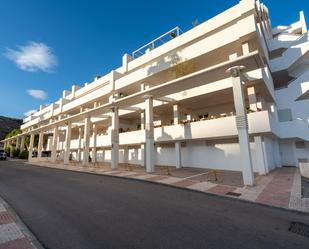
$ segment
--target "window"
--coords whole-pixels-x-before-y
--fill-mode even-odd
[[[291,109],[280,109],[278,110],[278,114],[279,122],[293,121],[291,120],[293,120],[292,116],[292,112]]]
[[[306,158],[298,158],[298,162],[301,163],[308,163],[308,159]]]
[[[304,149],[305,148],[305,144],[304,141],[296,141],[295,143],[295,147],[298,149]]]

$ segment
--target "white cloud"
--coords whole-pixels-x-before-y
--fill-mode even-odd
[[[27,93],[34,98],[37,99],[43,100],[47,98],[47,92],[46,94],[43,90],[29,89],[31,90],[27,90]]]
[[[24,116],[26,116],[27,117],[36,112],[38,110],[30,110],[26,112],[25,111]]]
[[[7,48],[5,55],[6,57],[15,63],[17,67],[21,69],[26,71],[33,72],[41,70],[45,72],[52,72],[58,64],[57,57],[53,53],[52,48],[43,43],[30,42],[24,46],[18,46],[18,50],[12,50],[14,49]]]

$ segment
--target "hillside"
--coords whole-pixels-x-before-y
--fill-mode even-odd
[[[11,118],[2,116],[0,116],[0,140],[2,140],[8,132],[12,130],[13,129],[19,129],[21,124],[22,124],[22,120],[20,119]]]

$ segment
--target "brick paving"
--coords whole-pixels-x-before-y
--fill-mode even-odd
[[[59,164],[54,164],[46,162],[30,163],[40,166],[69,170],[96,173],[94,174],[112,175],[116,177],[122,177],[154,182],[209,193],[225,196],[229,198],[237,198],[248,201],[255,202],[278,207],[296,210],[309,213],[309,199],[301,197],[301,176],[298,168],[288,168],[284,167],[273,170],[268,175],[262,176],[256,175],[256,181],[255,186],[251,187],[240,184],[240,172],[218,171],[218,181],[214,181],[211,177],[205,177],[210,170],[206,169],[185,168],[166,170],[166,167],[158,167],[154,173],[149,174],[141,167],[133,167],[129,168],[122,165],[116,170],[111,170],[110,167],[90,167],[72,166],[70,167]],[[225,195],[229,192],[236,195]]]
[[[221,185],[217,185],[213,187],[209,189],[208,188],[208,192],[221,195],[225,195],[229,192],[234,192],[232,191],[236,190],[236,187],[228,186]]]
[[[43,247],[39,244],[27,228],[13,212],[8,206],[8,205],[4,200],[0,198],[0,249],[38,249]]]
[[[284,168],[277,172],[277,173],[273,178],[273,180],[266,186],[264,190],[258,197],[256,201],[259,202],[277,206],[282,207],[288,207],[289,205],[290,198],[291,194],[291,191],[294,179],[294,169],[290,168]]]

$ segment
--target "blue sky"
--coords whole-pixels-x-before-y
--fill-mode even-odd
[[[120,66],[123,53],[130,53],[141,46],[174,27],[179,26],[185,31],[191,28],[193,20],[198,19],[200,23],[206,20],[237,3],[237,0],[218,0],[174,1],[158,0],[154,2],[133,0],[129,1],[45,0],[7,0],[1,2],[0,15],[0,28],[1,32],[0,45],[0,115],[22,118],[25,112],[38,108],[40,104],[51,103],[60,97],[64,89],[70,89],[72,84],[78,84],[82,85],[86,82],[91,82],[95,75],[102,75],[119,66]],[[298,20],[298,12],[303,8],[305,12],[305,16],[309,16],[309,2],[304,0],[265,0],[264,2],[269,8],[273,26],[280,24],[287,24]],[[30,63],[38,60],[37,64]]]

